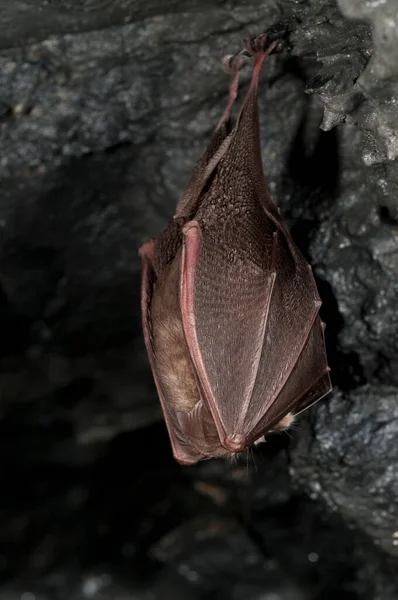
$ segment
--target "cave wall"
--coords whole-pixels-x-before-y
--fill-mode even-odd
[[[353,0],[296,0],[231,2],[99,0],[47,2],[0,2],[0,183],[0,312],[2,325],[0,395],[1,498],[0,573],[4,600],[27,594],[47,598],[172,598],[333,598],[338,592],[348,598],[397,598],[398,490],[398,202],[397,67],[398,8],[394,0],[374,4]],[[162,230],[173,213],[176,199],[223,109],[229,80],[220,67],[221,56],[240,50],[242,37],[284,20],[291,28],[285,52],[269,58],[259,90],[264,168],[269,187],[298,244],[313,265],[322,299],[329,358],[335,391],[300,421],[300,432],[270,441],[256,459],[241,467],[215,461],[186,470],[173,464],[143,346],[139,309],[139,244]],[[247,563],[240,564],[240,548],[246,548]]]

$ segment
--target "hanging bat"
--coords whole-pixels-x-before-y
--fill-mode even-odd
[[[149,240],[140,249],[142,264],[141,307],[145,344],[168,430],[175,460],[189,466],[201,460],[234,454],[263,441],[265,433],[287,428],[298,414],[328,393],[331,387],[324,342],[323,325],[318,314],[321,303],[311,269],[294,243],[267,191],[261,157],[257,95],[259,78],[265,59],[278,42],[268,43],[266,33],[246,40],[246,50],[235,57],[226,57],[226,64],[232,72],[228,103],[208,147],[196,166],[188,183],[178,202],[175,216],[157,240]],[[237,95],[239,71],[252,55],[254,60],[251,82],[233,128],[231,113]]]

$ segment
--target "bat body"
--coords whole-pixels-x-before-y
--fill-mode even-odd
[[[324,344],[323,325],[319,317],[320,301],[311,269],[295,245],[267,191],[261,160],[257,98],[258,80],[266,57],[273,47],[264,34],[247,40],[247,51],[228,61],[232,76],[228,104],[206,151],[196,166],[188,183],[178,202],[175,217],[157,240],[150,240],[141,247],[142,271],[141,307],[145,342],[176,461],[185,464],[192,464],[204,459],[239,452],[260,441],[267,432],[288,427],[296,414],[307,408],[330,391],[331,387]],[[231,110],[237,95],[239,70],[251,55],[255,56],[251,82],[234,127],[231,123]]]

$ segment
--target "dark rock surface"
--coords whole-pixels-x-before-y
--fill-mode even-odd
[[[315,499],[321,496],[329,505],[331,509],[339,512],[349,521],[353,522],[387,553],[398,557],[397,507],[398,503],[398,451],[396,442],[398,434],[398,412],[397,391],[395,387],[367,385],[345,394],[336,392],[330,402],[324,402],[311,416],[305,432],[300,436],[298,446],[292,454],[292,472]],[[333,420],[333,427],[328,426]]]
[[[315,599],[392,600],[398,598],[398,412],[398,63],[396,59],[398,12],[396,1],[297,0],[229,2],[106,0],[0,2],[0,212],[0,310],[2,326],[0,396],[0,600],[104,600],[211,599],[288,600]],[[173,463],[142,343],[140,327],[138,245],[162,229],[173,212],[176,199],[221,112],[227,93],[227,78],[220,68],[220,57],[240,49],[242,38],[282,21],[290,28],[285,53],[270,58],[263,75],[260,98],[264,164],[270,190],[292,229],[296,241],[312,262],[324,303],[322,308],[335,392],[301,419],[288,449],[289,436],[275,436],[258,452],[236,465],[214,461],[185,470]]]

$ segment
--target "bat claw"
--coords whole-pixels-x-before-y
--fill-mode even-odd
[[[264,54],[268,55],[279,43],[280,45],[280,40],[270,41],[267,33],[263,33],[258,35],[252,35],[244,40],[245,46],[249,53],[253,55],[260,54]]]

